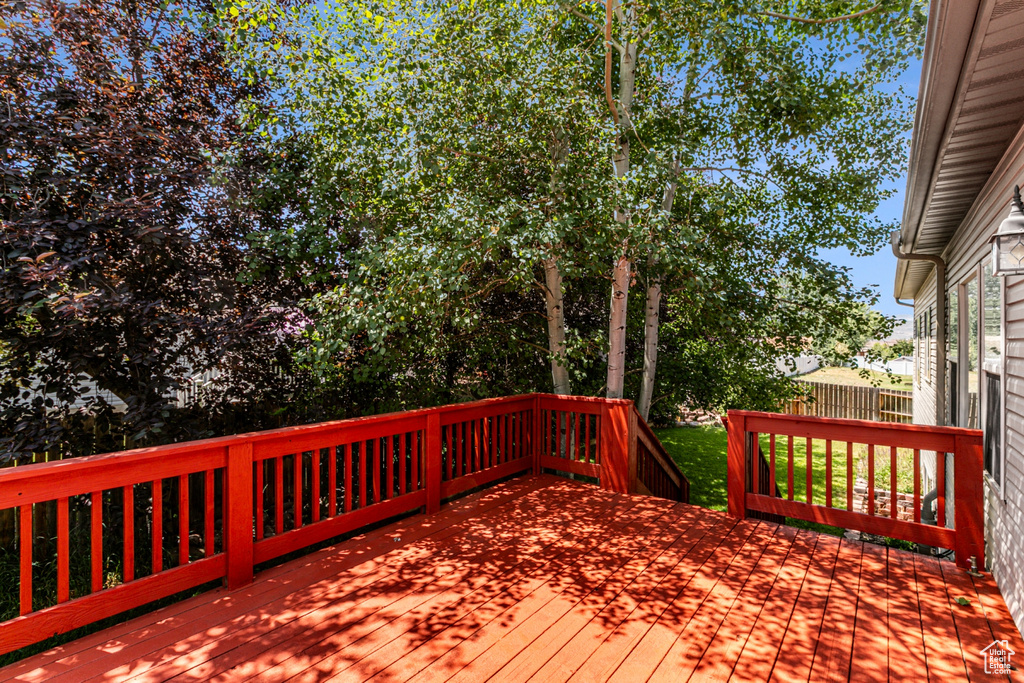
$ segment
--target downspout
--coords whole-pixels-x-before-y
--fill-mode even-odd
[[[946,288],[946,263],[941,257],[927,254],[911,253],[905,253],[901,251],[902,241],[899,230],[891,232],[891,244],[893,253],[896,258],[902,260],[922,260],[931,262],[935,265],[936,273],[936,324],[937,328],[936,371],[935,384],[936,388],[935,405],[935,425],[941,426],[945,424],[945,412],[946,392],[945,388],[946,372],[946,308],[945,304]]]

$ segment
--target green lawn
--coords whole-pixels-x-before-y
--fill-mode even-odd
[[[726,430],[720,427],[682,427],[656,430],[657,435],[677,464],[690,481],[690,502],[700,506],[723,511],[727,508],[726,456],[727,444]],[[812,501],[817,504],[826,505],[826,444],[822,441],[813,441],[811,451],[812,485]],[[833,506],[846,508],[846,443],[833,443]],[[806,440],[794,438],[794,500],[806,502],[806,475],[807,469]],[[897,453],[897,489],[903,492],[913,492],[913,451],[900,448]],[[782,495],[786,496],[788,477],[787,460],[788,440],[784,437],[776,437],[776,480]],[[890,454],[888,449],[875,449],[875,486],[880,489],[890,489]],[[866,479],[868,472],[868,448],[862,444],[856,444],[853,453],[853,477]],[[841,534],[839,529],[790,520],[793,525]],[[761,445],[766,458],[770,458],[770,445],[768,437],[761,437]]]

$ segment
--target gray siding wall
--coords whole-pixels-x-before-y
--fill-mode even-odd
[[[917,370],[915,374],[914,387],[913,413],[915,424],[936,425],[936,392],[937,362],[936,349],[941,337],[937,326],[933,322],[931,344],[927,343],[923,334],[916,338],[915,359]],[[915,301],[913,313],[916,331],[918,319],[923,321],[929,314],[934,321],[936,308],[936,282],[934,269],[926,280]],[[931,491],[937,480],[937,470],[934,452],[922,452],[922,467],[924,475],[922,485],[924,491]],[[950,503],[952,496],[947,494],[947,519],[951,521],[953,517],[953,511]]]
[[[1005,471],[1002,491],[986,478],[986,546],[987,564],[998,584],[1018,628],[1024,632],[1024,276],[1006,277],[1003,314],[1003,366]],[[947,291],[954,291],[958,284],[971,275],[990,254],[989,241],[1009,211],[1014,184],[1024,184],[1024,130],[1022,128],[943,254],[947,264]],[[934,374],[944,370],[935,366],[934,359],[931,366],[933,377],[923,379],[915,389],[914,411],[916,423],[935,424]],[[939,305],[933,272],[915,299],[915,317],[930,306]],[[952,462],[947,464],[947,473],[952,471]],[[949,489],[946,497],[953,498]]]

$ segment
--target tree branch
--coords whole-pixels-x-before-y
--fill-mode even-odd
[[[861,11],[842,16],[822,19],[813,19],[788,15],[767,11],[759,13],[760,15],[780,19],[806,24],[820,25],[849,20],[861,17],[877,11],[882,8],[882,2],[872,7]]]
[[[573,15],[585,21],[590,24],[601,32],[605,32],[605,27],[593,19],[580,12],[574,8],[570,8],[569,12]],[[606,40],[621,53],[625,51],[622,45],[616,41],[606,36]]]

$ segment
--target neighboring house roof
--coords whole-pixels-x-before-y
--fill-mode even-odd
[[[1021,17],[1024,4],[1019,0],[932,0],[911,152],[902,229],[904,251],[941,255],[1018,132],[1024,112],[1024,24]],[[929,261],[899,261],[893,290],[897,298],[914,298],[933,266]]]

